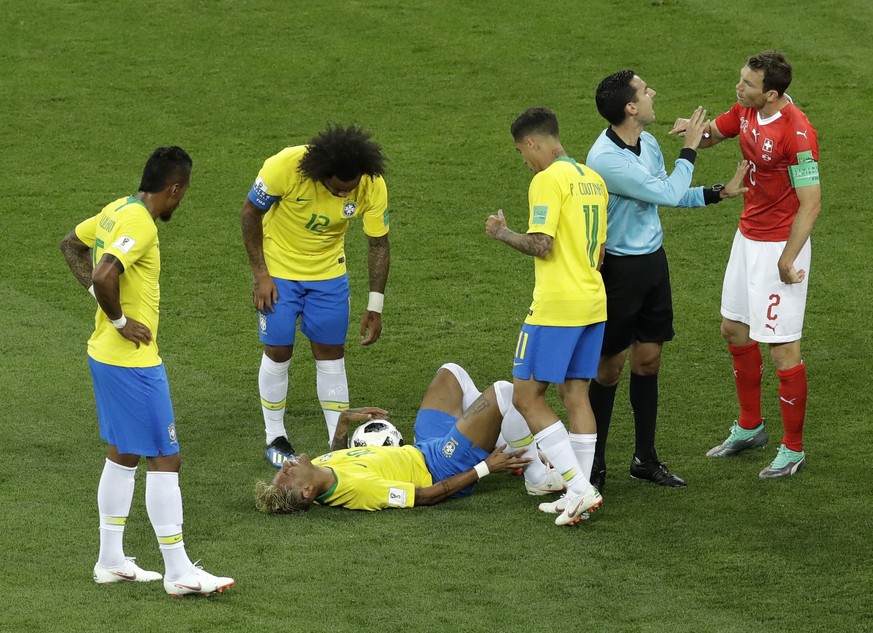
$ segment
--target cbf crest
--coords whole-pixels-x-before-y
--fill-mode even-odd
[[[265,314],[259,312],[258,314],[259,328],[262,333],[267,333],[267,322]]]
[[[342,212],[344,217],[349,218],[353,217],[355,215],[357,208],[356,202],[352,201],[345,201]]]
[[[450,438],[442,448],[442,454],[447,458],[451,458],[456,450],[458,446],[458,442],[454,439]]]
[[[171,445],[175,445],[178,444],[177,436],[174,422],[167,427],[167,430]]]

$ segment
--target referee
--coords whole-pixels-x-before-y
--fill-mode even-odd
[[[684,487],[687,483],[659,460],[655,446],[658,399],[658,374],[663,344],[674,337],[672,299],[667,258],[662,245],[663,235],[657,205],[676,207],[700,207],[743,193],[742,178],[747,168],[741,165],[729,185],[690,188],[697,148],[707,123],[705,110],[698,106],[691,118],[685,136],[685,146],[680,152],[671,175],[666,172],[663,155],[657,142],[644,128],[655,121],[653,102],[656,92],[631,70],[621,70],[603,79],[596,91],[596,104],[599,112],[611,125],[598,136],[585,162],[604,178],[609,193],[606,253],[601,271],[607,294],[607,319],[597,376],[590,386],[589,395],[597,426],[597,437],[591,483],[600,489],[604,486],[606,473],[605,448],[617,386],[629,351],[631,370],[629,390],[635,425],[635,449],[630,468],[631,477],[670,487]]]

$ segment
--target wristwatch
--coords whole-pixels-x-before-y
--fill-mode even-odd
[[[711,186],[711,191],[712,189],[713,193],[719,194],[719,198],[721,193],[721,192],[725,187],[726,186],[722,183],[718,183]]]

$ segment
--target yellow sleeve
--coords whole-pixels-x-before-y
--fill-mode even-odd
[[[96,240],[96,231],[100,215],[98,214],[81,222],[75,228],[75,233],[78,239],[80,240],[90,248],[93,248]]]
[[[157,228],[153,219],[144,209],[125,209],[114,227],[104,252],[115,256],[126,269],[135,262],[152,248],[157,237]]]
[[[368,189],[367,206],[363,213],[363,222],[365,234],[371,237],[380,237],[389,233],[389,216],[387,192],[387,187],[383,178],[380,176],[373,179]]]
[[[282,198],[288,191],[288,167],[284,151],[267,159],[258,174],[258,180],[255,182],[263,186],[263,191],[268,196]]]
[[[542,233],[554,237],[556,234],[559,221],[562,203],[562,195],[560,185],[546,172],[539,172],[532,181],[529,190],[529,203],[530,209],[528,233]]]

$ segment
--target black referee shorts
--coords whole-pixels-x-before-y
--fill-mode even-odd
[[[668,263],[664,248],[653,253],[635,256],[620,256],[606,253],[601,271],[607,295],[607,318],[601,355],[610,356],[624,351],[634,342],[667,342],[674,338],[672,299]]]

